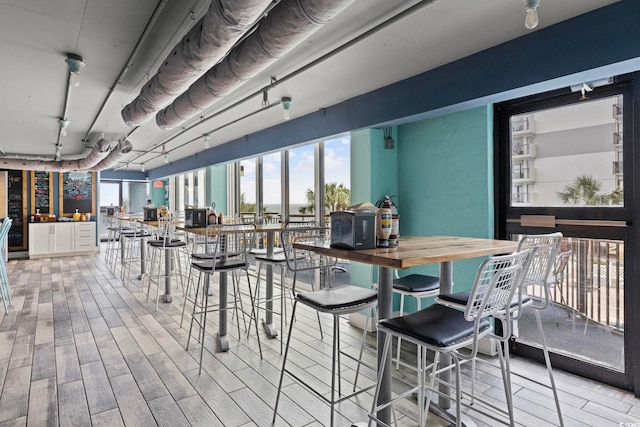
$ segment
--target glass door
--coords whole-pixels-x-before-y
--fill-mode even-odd
[[[629,84],[614,83],[597,89],[587,83],[575,92],[564,91],[496,106],[497,146],[496,152],[497,226],[499,237],[517,239],[526,234],[539,234],[560,231],[564,236],[561,251],[571,251],[567,267],[551,291],[549,307],[541,313],[544,330],[554,366],[618,386],[628,388],[632,384],[629,353],[625,347],[629,326],[625,309],[625,283],[630,284],[632,266],[625,262],[631,259],[632,177],[631,135],[628,131],[631,121],[631,88]],[[542,359],[541,342],[533,311],[527,310],[519,322],[512,340],[512,349],[515,354]],[[533,287],[527,290],[530,295],[542,299],[546,296],[541,288]]]

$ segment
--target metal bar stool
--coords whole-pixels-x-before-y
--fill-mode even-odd
[[[503,341],[505,336],[498,336],[493,333],[493,327],[486,317],[494,316],[502,322],[503,327],[510,331],[511,323],[509,307],[520,288],[531,259],[532,250],[527,250],[509,255],[492,257],[482,263],[477,274],[464,311],[439,304],[434,304],[422,310],[403,316],[381,320],[378,324],[378,331],[387,334],[382,352],[386,356],[391,350],[392,337],[400,337],[424,348],[418,361],[417,376],[417,385],[403,392],[389,402],[378,402],[382,377],[387,357],[382,357],[382,365],[378,370],[378,380],[370,415],[370,424],[377,420],[376,415],[379,411],[392,405],[396,402],[418,392],[419,425],[425,425],[432,392],[448,397],[449,387],[455,387],[456,403],[456,426],[462,426],[461,409],[463,392],[460,368],[461,364],[476,361],[479,339],[485,337]],[[513,408],[508,383],[509,379],[505,356],[500,345],[498,350],[510,424],[513,425]],[[440,391],[439,387],[443,380],[438,378],[439,374],[455,369],[455,384],[444,383],[447,393]],[[440,366],[440,355],[450,356],[453,363],[446,366]],[[493,410],[505,412],[489,402],[475,398]],[[427,349],[435,353],[433,362],[427,366]],[[426,369],[431,369],[429,385],[426,384]],[[429,392],[425,398],[425,388]]]
[[[289,250],[287,253],[291,254],[290,245],[291,241],[283,241],[284,237],[281,232],[280,239],[282,247],[278,248],[274,248],[273,256],[269,256],[265,249],[257,248],[250,251],[257,265],[257,274],[256,287],[254,293],[256,299],[253,304],[257,307],[258,319],[260,306],[270,301],[280,300],[280,312],[275,314],[280,314],[280,331],[283,331],[286,323],[286,297],[289,296],[293,304],[293,293],[287,283],[287,279],[289,271],[284,250],[284,246],[289,246]],[[280,294],[260,298],[260,288],[262,275],[261,273],[263,264],[280,268]],[[289,222],[285,225],[285,229],[318,227],[318,221],[306,221],[302,222]],[[283,347],[282,332],[280,335],[280,352],[282,355]],[[318,312],[318,323],[322,337],[322,330]],[[311,282],[312,290],[315,290],[313,282]],[[285,236],[292,236],[288,234]]]
[[[294,273],[292,288],[295,293],[296,278],[298,273],[308,271],[323,271],[328,282],[322,290],[297,293],[292,310],[276,400],[274,408],[273,422],[275,422],[285,372],[331,406],[330,425],[334,426],[335,408],[336,404],[371,389],[373,385],[341,397],[341,391],[340,358],[340,345],[339,316],[359,311],[377,305],[377,290],[350,285],[330,287],[330,270],[336,263],[336,259],[316,254],[315,252],[298,249],[293,246],[289,249],[285,246],[285,256],[288,268]],[[333,318],[333,336],[331,378],[331,394],[329,399],[307,383],[298,375],[287,368],[287,362],[296,311],[299,303],[307,306],[319,312],[331,314]],[[288,229],[281,232],[283,241],[300,242],[310,243],[315,245],[328,243],[330,229],[321,227],[313,228]]]
[[[7,301],[9,306],[13,306],[11,298],[11,293],[8,276],[6,269],[6,264],[4,250],[0,255],[0,293],[2,298],[5,314],[8,314],[8,310]],[[6,240],[13,221],[12,219],[7,217],[2,221],[2,225],[0,227],[0,247],[4,249]]]
[[[248,271],[247,251],[251,247],[255,234],[255,225],[251,224],[224,224],[207,226],[207,236],[211,235],[210,245],[212,249],[210,259],[192,262],[192,267],[199,273],[196,288],[186,349],[188,350],[192,334],[194,323],[199,327],[198,337],[201,347],[200,351],[199,372],[201,373],[207,322],[207,312],[219,312],[219,336],[220,346],[223,351],[228,350],[227,335],[227,311],[232,308],[239,309],[244,312],[240,296],[240,282],[232,274],[234,297],[234,303],[229,305],[227,299],[227,274],[243,271],[247,281],[250,301],[254,299],[252,293]],[[209,304],[211,278],[215,273],[219,273],[219,304]],[[255,327],[259,350],[262,359],[262,350],[256,320]],[[255,319],[255,310],[252,303],[250,316]],[[238,334],[240,338],[240,329],[238,320]],[[183,310],[183,313],[186,307],[186,298]]]
[[[186,249],[186,242],[174,238],[174,234],[176,222],[171,216],[168,217],[162,217],[158,219],[158,239],[153,239],[147,240],[148,251],[147,256],[150,260],[148,270],[143,277],[143,288],[144,286],[144,278],[148,278],[147,299],[148,302],[150,290],[152,282],[155,282],[157,286],[156,307],[158,311],[160,293],[161,279],[164,279],[166,292],[170,292],[173,276],[179,277],[181,285],[184,290],[184,284],[181,261],[181,256],[180,251]],[[164,260],[164,274],[162,271],[162,266]],[[177,273],[175,273],[174,265],[177,266]]]
[[[523,308],[528,307],[535,309],[536,320],[541,339],[543,354],[558,415],[560,426],[564,426],[561,410],[545,336],[539,312],[549,307],[550,295],[550,287],[549,276],[554,266],[554,262],[563,237],[561,232],[540,235],[526,235],[520,240],[518,250],[535,249],[530,265],[526,272],[521,289],[516,299],[511,305],[509,310],[497,315],[503,323],[509,318],[509,329],[505,329],[503,341],[507,342],[511,335],[511,322],[517,325],[517,321],[521,318]],[[436,301],[441,304],[464,310],[468,303],[470,292],[461,292],[455,294],[438,296]],[[537,302],[530,296],[526,294],[526,287],[542,286],[545,297]],[[509,348],[506,344],[505,349],[507,375],[511,375],[509,359]],[[510,379],[507,385],[510,391],[511,384]],[[511,395],[507,398],[510,404]],[[472,379],[476,377],[474,372]]]

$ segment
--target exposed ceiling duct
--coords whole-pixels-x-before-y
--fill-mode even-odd
[[[210,106],[216,101],[234,90],[298,45],[321,26],[345,9],[353,0],[282,0],[260,23],[257,29],[230,52],[224,59],[195,82],[186,92],[181,95],[169,106],[156,114],[156,123],[163,129],[173,128]]]
[[[124,139],[119,142],[118,144],[105,159],[93,167],[92,166],[91,170],[98,171],[111,168],[118,162],[127,154],[132,150],[133,146],[128,140]]]
[[[123,156],[131,151],[132,147],[130,141],[124,140],[117,144],[115,148],[111,151],[112,142],[101,138],[94,146],[88,156],[80,160],[66,161],[44,160],[19,159],[5,158],[0,160],[0,168],[4,169],[46,171],[61,172],[90,170],[97,171],[109,168],[117,163]]]
[[[213,0],[206,14],[182,39],[165,59],[157,72],[141,90],[140,94],[121,111],[123,119],[129,126],[140,125],[182,93],[195,81],[218,62],[260,17],[272,0]]]

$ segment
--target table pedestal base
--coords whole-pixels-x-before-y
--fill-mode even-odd
[[[229,343],[227,335],[221,336],[218,333],[218,338],[219,348],[221,352],[225,352],[229,350]]]
[[[277,338],[278,334],[278,332],[276,328],[273,324],[274,323],[267,323],[265,320],[261,323],[263,324],[263,328],[268,337],[272,339]]]

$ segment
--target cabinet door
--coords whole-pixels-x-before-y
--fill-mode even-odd
[[[53,226],[55,227],[54,248],[54,253],[70,253],[74,251],[74,227],[73,223],[57,223]]]
[[[54,232],[53,225],[49,224],[33,223],[35,224],[29,224],[29,255],[40,255],[49,254],[51,251],[51,246],[52,236]]]

